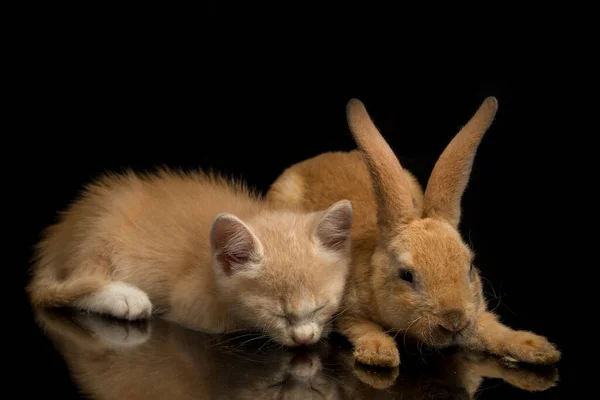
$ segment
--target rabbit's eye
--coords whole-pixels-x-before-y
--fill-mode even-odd
[[[412,272],[406,269],[402,269],[399,271],[399,275],[401,279],[410,283],[414,282],[413,281],[413,276]]]

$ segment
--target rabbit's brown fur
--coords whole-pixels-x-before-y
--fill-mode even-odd
[[[130,172],[119,175],[108,175],[87,186],[77,201],[73,202],[57,222],[46,230],[36,249],[36,256],[27,290],[33,305],[40,307],[74,307],[127,319],[138,319],[156,314],[191,328],[207,332],[223,332],[240,329],[257,330],[265,333],[281,344],[292,346],[302,343],[318,341],[341,301],[350,258],[349,239],[352,220],[352,207],[349,201],[340,201],[319,212],[295,212],[276,210],[241,184],[199,172],[181,173],[164,169],[154,174],[143,175]]]
[[[481,139],[491,124],[497,110],[497,100],[492,97],[486,99],[476,113],[449,144],[436,163],[424,193],[413,175],[402,168],[397,158],[370,118],[363,104],[355,98],[348,103],[347,113],[350,129],[358,145],[358,151],[325,153],[291,166],[273,183],[267,195],[269,200],[281,207],[315,210],[340,198],[351,199],[354,211],[354,224],[352,234],[352,265],[338,327],[354,346],[356,360],[368,364],[393,367],[399,366],[399,355],[395,342],[388,332],[412,335],[428,345],[439,348],[456,344],[472,350],[482,350],[530,363],[549,364],[559,360],[560,352],[546,338],[527,331],[515,331],[501,323],[496,315],[487,311],[478,269],[473,266],[473,253],[458,232],[461,210],[461,199],[470,175],[475,154]]]

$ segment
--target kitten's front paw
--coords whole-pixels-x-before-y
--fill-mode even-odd
[[[390,336],[380,333],[370,333],[363,336],[354,344],[354,357],[359,362],[367,365],[385,367],[398,367],[400,363],[400,358],[396,343]]]
[[[150,317],[152,312],[152,304],[147,294],[134,286],[121,282],[114,282],[107,285],[97,292],[90,294],[79,300],[76,304],[77,307],[87,310],[103,314],[107,314],[119,318],[130,320],[144,319]]]
[[[535,364],[548,365],[553,364],[559,361],[561,357],[560,351],[544,337],[527,331],[518,331],[511,336],[507,345],[507,350],[510,361],[514,361]]]

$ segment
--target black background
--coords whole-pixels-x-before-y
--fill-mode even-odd
[[[10,219],[18,214],[14,237],[15,277],[9,285],[16,288],[18,317],[28,319],[17,330],[29,355],[19,361],[24,375],[38,383],[27,388],[59,395],[75,393],[62,361],[30,321],[24,288],[30,251],[39,234],[70,201],[82,185],[104,171],[130,168],[141,171],[159,165],[210,168],[240,177],[264,191],[285,167],[323,152],[355,148],[345,121],[345,103],[352,97],[360,98],[405,167],[425,183],[438,154],[489,94],[499,98],[498,116],[481,144],[463,204],[462,232],[477,252],[477,264],[491,284],[485,290],[498,296],[491,304],[509,326],[544,334],[564,351],[558,387],[536,398],[562,398],[577,389],[569,321],[574,318],[570,303],[576,301],[576,289],[569,282],[563,250],[571,238],[559,233],[568,199],[565,193],[571,161],[579,157],[570,151],[581,133],[571,126],[583,101],[577,94],[584,91],[574,48],[565,49],[550,41],[500,54],[495,46],[478,46],[468,37],[451,48],[421,46],[401,34],[388,36],[397,43],[384,47],[341,31],[339,40],[307,39],[306,26],[289,40],[259,24],[245,26],[209,24],[211,15],[183,23],[170,16],[123,19],[117,13],[106,19],[57,19],[35,29],[14,60],[20,88],[13,98],[17,119],[12,137],[15,145],[5,147],[4,162],[14,157],[9,172],[13,193]],[[508,389],[497,388],[498,399]],[[566,59],[570,69],[561,67]]]

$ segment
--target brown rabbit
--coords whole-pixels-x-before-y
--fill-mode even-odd
[[[457,231],[461,215],[461,200],[470,175],[475,154],[481,139],[493,121],[498,105],[496,98],[489,97],[449,144],[437,161],[424,192],[412,174],[402,168],[397,158],[370,118],[365,107],[359,100],[353,99],[347,104],[347,116],[350,129],[358,145],[358,151],[325,153],[291,166],[273,183],[267,195],[270,201],[280,206],[313,210],[329,204],[336,199],[346,198],[352,201],[355,216],[352,232],[353,262],[337,328],[353,343],[355,359],[365,364],[394,367],[400,364],[399,353],[391,333],[413,336],[430,347],[437,348],[459,345],[466,349],[486,352],[524,362],[538,364],[552,364],[560,359],[561,353],[546,338],[527,331],[516,331],[502,324],[496,315],[488,311],[478,270],[473,264],[473,253]]]

